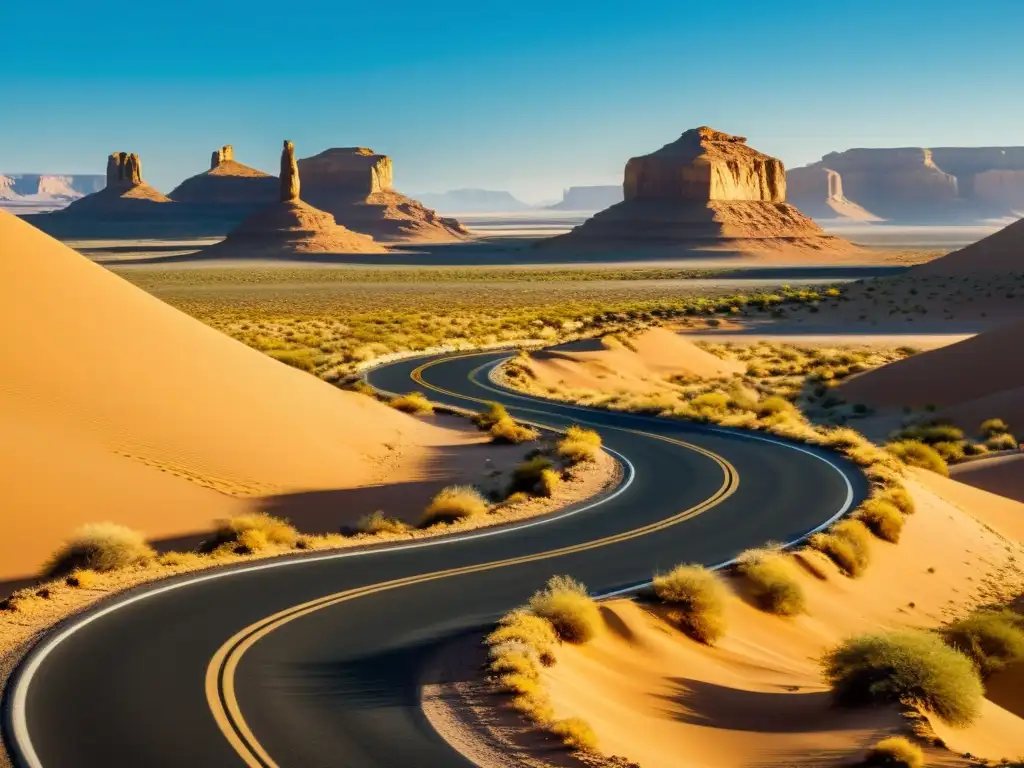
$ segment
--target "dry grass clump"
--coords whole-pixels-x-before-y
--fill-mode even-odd
[[[743,576],[755,603],[763,610],[781,616],[793,616],[806,611],[806,598],[804,592],[784,554],[771,550],[749,550],[741,556],[737,565],[737,571]]]
[[[65,582],[68,586],[80,588],[88,588],[96,584],[99,578],[98,574],[94,570],[88,569],[76,569],[66,576]]]
[[[870,561],[870,542],[872,534],[865,524],[859,520],[847,518],[836,523],[828,532],[815,534],[808,540],[809,545],[827,555],[846,575],[856,578],[864,573]]]
[[[557,443],[557,452],[559,456],[567,460],[571,464],[595,460],[598,452],[601,448],[602,442],[600,434],[593,430],[583,428],[573,424],[567,429],[564,437]]]
[[[984,678],[1001,670],[1011,663],[1024,658],[1024,616],[1007,609],[997,610],[983,610],[977,611],[943,628],[940,632],[946,643],[972,660]]]
[[[918,440],[899,440],[885,444],[885,449],[896,456],[907,465],[927,469],[943,476],[949,477],[949,471],[947,463],[937,451],[931,446]]]
[[[851,706],[903,703],[909,703],[928,709],[950,725],[967,726],[976,717],[982,702],[983,688],[977,671],[971,661],[961,653],[946,645],[938,635],[926,631],[907,630],[852,638],[829,652],[824,659],[824,675],[838,703]]]
[[[601,617],[596,603],[588,594],[585,585],[567,576],[553,576],[547,583],[545,588],[536,592],[529,601],[529,608],[536,615],[548,620],[561,640],[576,644],[582,644],[593,638],[601,624]]]
[[[993,451],[1012,450],[1018,447],[1016,438],[1010,434],[997,434],[990,437],[986,440],[985,445],[988,449]]]
[[[213,539],[202,545],[202,551],[209,552],[217,550],[239,554],[249,554],[262,551],[272,546],[286,547],[290,548],[295,547],[299,539],[298,531],[288,522],[265,513],[248,513],[217,521]]]
[[[887,502],[895,506],[905,515],[913,514],[916,510],[914,501],[909,491],[902,487],[891,487],[879,491],[874,494],[872,498]]]
[[[157,560],[158,564],[162,566],[175,568],[180,567],[192,568],[201,567],[208,562],[203,556],[195,552],[182,552],[172,551],[160,555]]]
[[[435,413],[432,405],[421,392],[413,392],[406,395],[393,397],[389,402],[389,405],[394,408],[403,412],[415,415],[427,415]]]
[[[489,430],[500,421],[511,418],[506,409],[502,404],[495,402],[491,402],[486,411],[476,414],[472,418],[473,423],[481,430]]]
[[[425,527],[443,522],[450,522],[465,518],[486,514],[488,510],[488,503],[481,493],[474,487],[462,485],[446,487],[437,493],[424,511],[420,521],[420,526]]]
[[[914,744],[904,737],[898,736],[891,736],[883,739],[876,743],[869,751],[862,764],[866,768],[925,768],[924,756],[920,747]]]
[[[554,663],[553,650],[559,639],[550,621],[523,609],[516,609],[502,617],[497,628],[486,637],[485,643],[493,649],[498,648],[508,643],[521,643],[546,667]]]
[[[519,444],[536,440],[540,434],[537,430],[518,423],[506,416],[493,424],[489,430],[493,443],[502,444]]]
[[[659,599],[671,606],[668,615],[669,620],[693,638],[711,646],[725,633],[727,626],[725,615],[727,590],[718,574],[702,566],[694,565],[680,565],[668,573],[655,576],[653,583],[654,591]]]
[[[1003,420],[999,418],[991,418],[982,422],[979,427],[979,434],[984,438],[989,438],[996,435],[1009,433],[1010,429],[1007,423]]]
[[[549,496],[560,479],[551,460],[543,456],[535,456],[516,466],[513,471],[509,492],[514,493],[519,491],[543,496]]]
[[[572,717],[553,722],[549,728],[550,732],[561,739],[562,743],[567,747],[574,750],[595,751],[598,745],[598,740],[591,726],[579,717]]]
[[[360,533],[371,535],[384,534],[399,534],[408,531],[410,527],[407,523],[396,518],[386,516],[380,509],[362,517],[356,522],[356,530]]]
[[[43,567],[43,577],[54,578],[70,574],[77,570],[86,570],[105,572],[137,565],[146,565],[154,559],[155,553],[141,533],[113,523],[96,523],[81,526],[49,559]]]
[[[891,502],[875,497],[864,501],[854,513],[854,518],[864,523],[876,537],[892,543],[898,543],[904,523],[903,513]]]
[[[824,553],[814,548],[807,547],[792,552],[793,557],[796,562],[809,573],[816,578],[822,581],[827,581],[829,577],[828,563],[831,561]]]

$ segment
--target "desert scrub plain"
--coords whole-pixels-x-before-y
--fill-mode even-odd
[[[730,319],[767,317],[778,309],[840,296],[837,287],[787,287],[764,283],[693,280],[691,270],[642,269],[600,270],[337,268],[241,268],[142,269],[133,267],[113,270],[159,298],[232,337],[279,360],[331,382],[350,380],[360,365],[388,355],[446,349],[467,349],[518,343],[549,343],[672,321],[700,327]]]

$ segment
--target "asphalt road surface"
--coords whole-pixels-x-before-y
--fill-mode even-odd
[[[509,352],[399,361],[368,373],[372,385],[394,393],[422,390],[437,402],[481,410],[481,400],[502,401],[515,417],[557,428],[581,422],[600,430],[606,446],[624,458],[625,483],[615,492],[546,518],[412,546],[377,547],[356,552],[289,558],[160,585],[103,605],[43,641],[23,663],[5,696],[4,736],[20,764],[50,768],[252,766],[289,768],[463,766],[471,764],[435,733],[419,709],[418,677],[425,660],[445,641],[467,632],[482,633],[501,613],[522,602],[553,574],[570,574],[602,594],[647,582],[653,573],[681,562],[723,563],[748,548],[770,542],[791,542],[828,522],[861,498],[867,489],[860,471],[835,454],[757,435],[671,421],[582,409],[500,391],[487,381],[488,368]]]

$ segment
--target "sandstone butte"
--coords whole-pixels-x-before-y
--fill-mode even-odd
[[[1007,216],[1024,208],[1024,147],[954,147],[932,148],[908,147],[904,148],[858,148],[826,154],[819,162],[789,171],[790,199],[815,216],[825,207],[833,209],[832,217],[849,213],[835,210],[834,202],[838,199],[870,212],[870,216],[892,221],[914,223],[947,223],[951,220],[965,221]]]
[[[312,254],[382,253],[388,250],[369,236],[352,231],[338,224],[331,214],[319,209],[300,199],[300,179],[292,142],[285,140],[281,156],[281,174],[278,180],[278,199],[249,216],[222,241],[204,250],[204,256],[223,258],[273,258]]]
[[[453,218],[442,217],[419,202],[393,189],[393,165],[390,158],[366,148],[329,148],[317,155],[297,161],[303,180],[303,198],[312,205],[333,215],[339,224],[385,242],[438,242],[464,239],[469,233],[463,225]]]
[[[106,187],[73,202],[57,215],[64,216],[84,215],[90,217],[101,217],[107,215],[133,215],[152,210],[155,204],[172,202],[170,199],[146,183],[142,176],[141,162],[137,153],[115,152],[108,157],[106,172]]]
[[[718,248],[748,252],[783,250],[845,251],[853,248],[841,239],[827,236],[812,220],[786,202],[786,174],[781,161],[747,146],[746,139],[705,127],[687,130],[679,139],[650,154],[630,159],[624,168],[623,201],[600,212],[569,233],[540,243],[540,247],[556,247],[587,250],[648,249],[676,250]]]
[[[171,200],[192,205],[213,206],[230,206],[253,210],[273,203],[278,197],[277,180],[272,175],[235,161],[232,145],[226,145],[212,152],[210,169],[187,179],[177,186],[169,195]]]

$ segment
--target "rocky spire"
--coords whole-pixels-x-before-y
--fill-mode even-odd
[[[136,153],[116,152],[109,155],[106,174],[108,187],[129,187],[138,186],[143,183],[141,175],[141,161]]]
[[[284,140],[281,158],[280,185],[280,202],[290,202],[299,200],[300,186],[299,173],[294,151],[294,143]]]
[[[224,146],[212,152],[211,161],[211,170],[216,168],[223,163],[234,160],[233,153],[233,145],[224,145]]]

